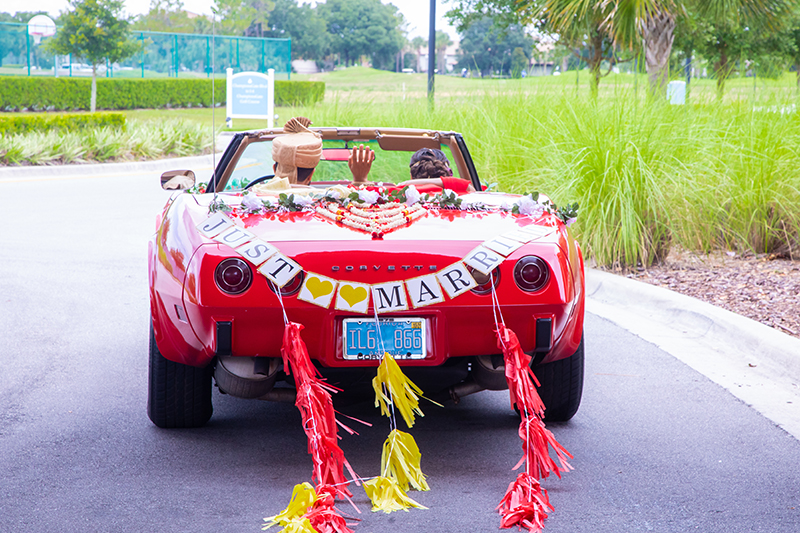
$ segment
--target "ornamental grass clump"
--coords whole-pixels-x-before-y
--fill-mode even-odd
[[[199,124],[183,121],[172,120],[155,122],[129,122],[126,129],[106,127],[73,132],[58,132],[15,134],[0,136],[0,165],[29,165],[152,159],[163,157],[173,157],[203,154],[210,151],[213,134],[209,129]]]

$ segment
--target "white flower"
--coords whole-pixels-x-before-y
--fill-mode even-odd
[[[299,206],[305,207],[313,203],[314,199],[308,196],[304,195],[294,195],[294,203]]]
[[[248,211],[252,213],[257,213],[263,208],[263,204],[256,194],[254,194],[248,191],[243,195],[241,203],[242,207]]]
[[[538,218],[543,214],[544,206],[536,201],[534,201],[530,195],[526,195],[519,198],[516,203],[520,214],[530,216],[533,218]]]
[[[358,194],[360,201],[369,205],[372,205],[376,203],[379,197],[379,193],[375,191],[370,191],[366,189],[359,189]]]
[[[472,209],[477,207],[482,203],[479,201],[474,199],[462,198],[462,201],[460,205],[460,210],[467,210]]]
[[[568,227],[572,225],[577,219],[576,217],[573,217],[566,220],[565,224]]]
[[[419,202],[421,196],[419,192],[413,184],[407,187],[405,194],[406,200],[405,204],[410,206]]]

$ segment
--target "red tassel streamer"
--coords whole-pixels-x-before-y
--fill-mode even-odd
[[[344,497],[353,496],[348,487],[349,482],[343,474],[346,467],[353,478],[357,478],[338,444],[338,433],[331,395],[336,389],[322,382],[316,369],[311,361],[307,348],[299,335],[304,326],[296,323],[288,323],[285,330],[282,349],[285,373],[293,372],[297,391],[296,405],[301,414],[304,430],[308,439],[308,452],[312,456],[313,470],[312,479],[319,485],[329,485],[335,494]]]
[[[539,384],[530,367],[530,357],[522,351],[518,338],[514,332],[501,323],[498,327],[498,347],[503,351],[506,377],[509,387],[512,407],[516,405],[522,417],[519,434],[523,444],[524,456],[514,468],[518,468],[527,461],[528,466],[527,471],[538,479],[545,478],[552,472],[559,476],[561,472],[566,472],[572,469],[566,460],[573,456],[557,442],[552,432],[546,429],[542,418],[544,414],[544,406],[533,383]],[[551,446],[559,458],[560,468],[553,460],[548,453]]]
[[[320,485],[315,488],[318,498],[305,516],[310,522],[313,528],[319,533],[353,533],[353,530],[349,528],[345,520],[334,507],[335,502],[336,490],[332,487],[328,485]]]
[[[535,388],[539,385],[530,367],[530,357],[522,351],[519,341],[515,333],[500,322],[496,331],[498,338],[498,347],[503,351],[506,377],[508,383],[512,408],[515,404],[522,417],[519,432],[524,454],[514,469],[526,464],[526,471],[519,474],[516,480],[510,484],[508,489],[498,508],[501,515],[501,528],[509,528],[515,525],[526,528],[532,533],[540,532],[544,526],[544,521],[547,517],[546,510],[552,510],[545,490],[541,488],[538,479],[545,478],[553,471],[559,478],[561,473],[573,469],[566,460],[573,456],[557,442],[552,432],[546,429],[542,419],[544,415],[544,405]],[[558,466],[549,454],[550,447],[554,450],[559,461]]]
[[[539,480],[524,472],[519,474],[516,480],[511,483],[503,499],[497,508],[501,515],[501,528],[510,528],[516,525],[521,528],[526,527],[530,533],[540,533],[544,527],[544,521],[547,517],[547,510],[552,511],[553,509],[549,502],[547,491],[541,488]]]

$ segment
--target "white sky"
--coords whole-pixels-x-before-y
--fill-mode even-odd
[[[408,23],[408,29],[410,37],[421,36],[427,39],[429,23],[429,10],[430,0],[381,0],[385,3],[391,3],[398,7]],[[11,9],[8,7],[0,8],[4,11],[13,13],[17,11],[46,11],[53,16],[57,16],[60,12],[68,10],[68,0],[26,0],[18,5],[22,8]],[[448,0],[436,0],[437,29],[445,31],[452,37],[456,37],[455,29],[447,23],[443,15],[452,6],[445,4]],[[210,8],[213,0],[184,0],[184,8],[189,11],[202,14],[211,14]],[[145,13],[149,10],[150,0],[124,0],[128,15],[136,15]]]

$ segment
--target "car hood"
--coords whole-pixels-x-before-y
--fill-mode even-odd
[[[483,241],[531,224],[550,227],[555,230],[559,225],[555,216],[546,215],[534,221],[530,217],[516,215],[508,211],[489,210],[483,211],[430,208],[426,215],[405,226],[396,229],[382,236],[383,241]],[[236,222],[260,238],[270,242],[340,241],[376,241],[370,234],[349,228],[319,216],[314,211],[251,214],[242,217]],[[186,207],[197,224],[208,218],[209,206],[214,200],[214,194],[197,195],[179,195],[176,201],[186,199]],[[520,196],[501,193],[477,192],[461,196],[463,202],[478,202],[491,207],[509,206]],[[216,198],[233,207],[240,206],[242,196],[230,194],[219,194]],[[557,240],[556,235],[541,240]]]

